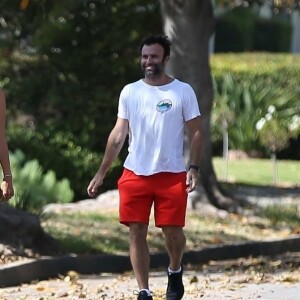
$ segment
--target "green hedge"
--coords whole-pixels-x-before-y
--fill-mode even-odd
[[[211,66],[215,89],[214,98],[214,107],[212,116],[213,124],[213,142],[216,149],[222,142],[222,136],[221,119],[225,116],[229,121],[229,141],[231,149],[242,149],[246,151],[255,150],[264,151],[263,146],[258,137],[258,133],[256,129],[256,123],[267,115],[270,106],[274,106],[279,118],[287,124],[292,121],[293,116],[300,115],[300,108],[299,104],[300,92],[299,80],[300,76],[300,55],[256,53],[244,53],[240,54],[216,54],[211,56]],[[300,159],[297,149],[287,152],[292,153],[291,158]],[[269,153],[264,152],[265,156]]]
[[[215,52],[237,52],[258,51],[281,52],[289,52],[290,50],[292,34],[292,26],[290,21],[276,18],[267,19],[261,18],[254,11],[249,8],[236,8],[218,17],[216,21],[215,38]]]
[[[261,20],[256,20],[255,25],[255,30],[254,47],[253,47],[255,51],[283,52],[290,52],[291,48],[291,42],[292,28],[291,23],[285,20],[275,19],[268,20],[270,19],[259,19]]]
[[[254,26],[255,15],[253,14],[251,10],[243,8],[238,8],[216,19],[215,40],[215,52],[242,52],[250,50],[253,46]]]
[[[299,95],[300,89],[299,81],[300,71],[300,55],[283,54],[273,53],[246,53],[234,54],[216,54],[212,55],[210,61],[212,74],[217,79],[222,77],[226,73],[230,73],[240,81],[245,81],[262,80],[266,82],[266,84],[271,84],[277,87],[279,86],[284,89],[292,91],[296,96]]]

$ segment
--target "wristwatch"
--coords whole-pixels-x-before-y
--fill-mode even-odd
[[[198,165],[189,165],[189,166],[188,170],[193,169],[197,171],[198,173],[200,168]]]

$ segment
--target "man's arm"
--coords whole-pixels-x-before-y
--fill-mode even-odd
[[[193,165],[195,166],[199,166],[200,159],[201,145],[201,136],[200,127],[201,121],[200,116],[186,122],[187,128],[188,128],[190,144],[190,157],[189,166]],[[187,185],[189,186],[187,190],[188,192],[192,192],[196,187],[198,183],[199,179],[199,175],[198,171],[194,168],[190,168],[187,173]]]
[[[118,118],[114,127],[109,136],[106,147],[102,162],[97,172],[94,177],[91,181],[87,189],[88,194],[92,197],[96,195],[97,190],[100,185],[102,185],[104,178],[111,165],[116,158],[120,152],[122,148],[126,137],[128,133],[129,124],[128,126],[128,120],[120,118]]]

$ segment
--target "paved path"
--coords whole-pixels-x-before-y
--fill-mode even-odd
[[[267,300],[271,299],[278,300],[299,300],[300,288],[299,272],[280,272],[272,275],[260,274],[256,272],[238,273],[234,274],[230,273],[206,273],[190,270],[185,272],[184,281],[186,289],[184,300],[201,299],[219,300],[226,299],[238,300],[239,299],[251,300],[258,299]],[[42,281],[28,285],[0,289],[0,300],[38,300],[63,299],[74,300],[78,299],[99,300],[128,300],[137,299],[133,293],[136,288],[136,283],[131,272],[122,275],[104,274],[83,276],[71,271],[68,276],[60,279],[55,279],[46,281]],[[154,300],[160,300],[164,299],[165,288],[167,283],[165,272],[151,272],[150,277],[150,281],[154,296]]]

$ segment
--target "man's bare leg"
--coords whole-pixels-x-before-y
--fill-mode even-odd
[[[147,239],[148,225],[140,223],[130,223],[129,226],[130,250],[130,256],[131,262],[139,288],[140,289],[149,289],[149,265],[150,261],[149,252],[146,237]]]
[[[186,240],[182,227],[168,226],[162,228],[163,232],[165,236],[166,247],[169,255],[170,263],[169,268],[174,271],[179,269],[181,264],[181,260],[183,255],[186,243]]]
[[[166,300],[178,300],[183,298],[184,292],[184,287],[182,279],[183,270],[182,269],[181,262],[186,242],[186,239],[184,235],[182,227],[173,227],[165,227],[162,229],[164,233],[166,240],[166,246],[168,251],[170,262],[169,268],[167,274],[168,272],[168,283],[166,291]]]

